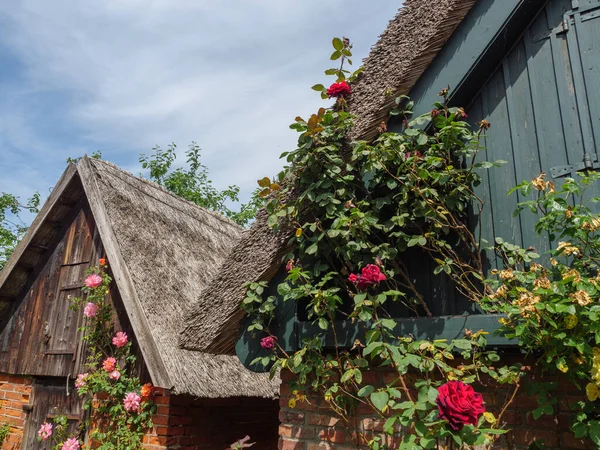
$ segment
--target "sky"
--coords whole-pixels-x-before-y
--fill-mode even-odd
[[[184,149],[194,140],[202,149],[202,157],[217,188],[235,184],[241,188],[242,201],[248,198],[259,178],[275,175],[283,165],[278,155],[293,148],[298,135],[288,127],[297,115],[305,116],[328,104],[310,86],[332,82],[322,72],[333,65],[329,60],[332,36],[346,36],[352,39],[355,69],[401,5],[400,0],[278,0],[105,0],[100,2],[87,0],[21,0],[4,4],[0,10],[0,192],[10,192],[24,199],[38,190],[44,200],[66,167],[66,158],[102,151],[102,157],[135,174],[140,174],[139,153],[150,153],[155,144],[165,148],[171,142],[177,143],[182,164]]]

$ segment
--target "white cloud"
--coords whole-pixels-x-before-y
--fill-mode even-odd
[[[16,189],[21,178],[38,172],[37,189],[45,190],[43,183],[58,179],[66,157],[101,149],[105,157],[125,167],[135,167],[139,151],[148,152],[153,145],[175,141],[183,148],[194,139],[203,148],[205,160],[217,185],[239,184],[248,194],[259,176],[274,174],[280,166],[277,155],[293,146],[296,137],[287,127],[296,115],[309,113],[321,104],[319,96],[308,89],[313,83],[323,81],[322,70],[328,66],[329,41],[333,35],[348,35],[356,42],[355,55],[363,58],[400,4],[354,0],[309,1],[239,0],[111,0],[102,2],[55,0],[22,0],[0,10],[0,45],[18,61],[20,68],[4,87],[0,78],[0,92],[11,92],[11,104],[20,106],[17,111],[5,105],[0,109],[0,142],[9,141],[11,150],[0,155],[0,168],[9,167],[13,176],[0,180],[0,190]]]

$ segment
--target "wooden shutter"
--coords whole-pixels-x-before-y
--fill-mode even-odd
[[[567,176],[573,176],[577,171],[600,168],[597,152],[600,139],[600,0],[554,0],[547,3],[523,34],[521,38],[490,77],[469,107],[469,116],[473,123],[486,119],[492,124],[485,139],[487,153],[481,156],[488,160],[506,160],[509,164],[489,170],[477,193],[486,201],[486,210],[481,218],[482,236],[491,242],[496,235],[526,248],[533,245],[541,253],[548,250],[551,244],[546,236],[537,236],[533,229],[538,217],[525,210],[519,218],[511,216],[518,202],[524,200],[519,194],[507,196],[508,190],[523,180],[530,180],[543,171],[558,185]],[[490,257],[490,266],[496,266],[496,261]],[[600,195],[598,188],[592,195]]]

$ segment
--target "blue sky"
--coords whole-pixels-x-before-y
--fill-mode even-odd
[[[0,192],[11,192],[24,198],[38,190],[44,199],[65,168],[65,159],[100,150],[105,158],[136,174],[140,172],[138,157],[141,152],[149,153],[152,147],[176,142],[182,151],[193,140],[202,147],[204,160],[217,187],[238,184],[246,199],[260,177],[274,175],[281,167],[279,153],[293,148],[297,136],[288,127],[294,117],[315,111],[323,103],[310,86],[328,81],[321,72],[329,66],[330,43],[332,36],[349,36],[353,42],[356,68],[401,5],[401,1],[327,0],[251,0],[107,0],[103,1],[23,0],[5,4],[0,11]]]

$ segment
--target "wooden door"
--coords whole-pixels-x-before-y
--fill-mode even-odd
[[[69,382],[68,391],[67,390],[67,379],[62,379],[54,378],[46,380],[36,380],[33,386],[30,404],[33,405],[31,410],[28,415],[22,445],[22,450],[45,450],[50,449],[52,445],[50,441],[42,442],[38,442],[37,435],[40,425],[46,421],[50,422],[55,417],[62,415],[66,416],[69,426],[69,433],[76,433],[83,417],[83,411],[80,400],[74,388],[72,381]]]

